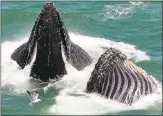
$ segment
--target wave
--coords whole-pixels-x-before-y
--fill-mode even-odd
[[[138,11],[137,9],[145,8],[149,5],[147,3],[141,2],[140,1],[134,2],[130,1],[132,2],[130,2],[127,4],[121,4],[109,5],[105,5],[104,8],[100,14],[104,17],[104,20],[113,19],[115,20],[120,19],[125,19],[130,18],[133,14],[133,13]]]
[[[155,95],[157,94],[150,95],[144,98],[135,104],[131,107],[111,100],[106,99],[96,94],[86,94],[84,91],[88,80],[94,68],[95,64],[100,56],[105,52],[107,48],[112,47],[117,49],[121,51],[126,54],[128,59],[135,59],[137,62],[145,60],[149,60],[150,58],[146,53],[140,50],[136,49],[134,45],[130,45],[126,43],[120,42],[116,42],[102,38],[96,38],[82,35],[78,34],[70,33],[70,37],[72,41],[80,46],[88,52],[93,59],[93,63],[82,71],[78,71],[70,65],[71,64],[66,63],[66,68],[69,75],[66,75],[59,81],[54,84],[49,84],[43,88],[45,93],[49,91],[51,87],[55,87],[59,89],[59,94],[53,99],[57,102],[47,110],[48,112],[54,114],[103,114],[109,112],[115,112],[127,110],[138,109],[148,108],[150,104],[152,104],[156,101],[161,100],[161,95]],[[26,66],[24,70],[18,70],[18,66],[16,62],[12,61],[10,57],[13,51],[19,46],[23,43],[29,39],[26,35],[23,39],[24,40],[6,41],[2,43],[2,63],[1,67],[2,73],[2,81],[1,85],[3,94],[11,94],[18,95],[25,94],[27,90],[36,89],[34,82],[33,85],[30,81],[31,78],[29,77],[30,69],[31,65]]]
[[[143,110],[148,109],[158,102],[161,104],[162,100],[162,96],[157,94],[153,94],[146,96],[138,101],[136,102],[131,106],[117,102],[112,100],[106,99],[96,94],[84,95],[85,94],[78,91],[74,92],[72,88],[70,91],[70,88],[66,88],[62,91],[61,91],[59,95],[55,98],[56,102],[56,104],[50,107],[49,110],[50,113],[55,114],[66,115],[64,114],[71,115],[79,114],[84,115],[99,114],[118,113],[123,111],[136,110]],[[73,92],[73,95],[70,94],[70,92]],[[75,94],[81,96],[77,96],[76,98]]]

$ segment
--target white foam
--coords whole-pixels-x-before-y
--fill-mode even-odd
[[[108,48],[112,47],[119,50],[126,55],[128,59],[132,59],[131,58],[136,60],[137,61],[150,60],[150,57],[144,52],[135,48],[135,45],[125,44],[127,43],[121,42],[116,42],[109,40],[104,39],[106,38],[98,38],[80,35],[76,35],[72,33],[70,34],[71,36],[71,40],[75,43],[79,45],[89,53],[93,58],[97,59],[107,50],[102,48]]]
[[[106,20],[111,19],[117,20],[118,19],[124,19],[129,18],[131,17],[133,13],[137,11],[136,9],[143,8],[145,8],[149,5],[145,3],[140,1],[134,1],[136,2],[130,1],[129,3],[125,4],[105,5],[103,10],[102,10],[101,14],[104,18],[102,19]]]
[[[63,114],[72,115],[78,114],[83,115],[88,115],[92,114],[96,115],[99,114],[114,113],[130,110],[134,110],[147,109],[156,103],[156,101],[160,101],[161,104],[162,100],[162,96],[161,95],[153,94],[147,96],[143,98],[142,98],[131,106],[120,103],[119,102],[107,99],[104,98],[96,94],[92,94],[84,96],[77,97],[68,95],[69,90],[66,89],[64,89],[65,93],[62,91],[60,95],[55,98],[56,100],[56,104],[52,106],[49,110],[51,113],[65,115]],[[67,90],[67,92],[65,91]]]
[[[121,51],[125,54],[127,55],[128,59],[132,58],[136,60],[136,61],[149,60],[150,58],[146,54],[146,53],[140,50],[136,49],[134,45],[130,45],[122,42],[116,42],[104,39],[105,38],[96,38],[70,33],[70,37],[72,41],[80,46],[88,52],[93,59],[93,63],[82,71],[78,71],[70,65],[71,64],[66,63],[66,67],[68,74],[64,76],[62,80],[59,81],[54,84],[49,84],[48,86],[44,87],[44,91],[47,92],[49,87],[54,87],[54,86],[60,89],[59,94],[55,99],[57,103],[50,107],[49,112],[53,113],[64,114],[102,114],[108,112],[114,112],[133,109],[138,108],[143,105],[146,109],[149,104],[149,99],[146,99],[147,101],[144,105],[140,103],[139,104],[132,107],[126,106],[124,104],[118,103],[114,101],[108,100],[103,98],[98,95],[94,94],[89,95],[84,92],[87,82],[90,77],[92,71],[93,71],[95,64],[100,56],[101,55],[107,50],[102,48],[107,48],[112,47],[117,49]],[[22,41],[6,41],[2,43],[2,63],[1,67],[2,75],[2,82],[1,87],[5,87],[7,85],[11,85],[14,87],[13,91],[17,93],[21,94],[25,92],[30,89],[29,75],[31,66],[26,66],[24,70],[18,70],[17,68],[18,66],[15,61],[11,60],[11,55],[13,51],[23,43],[28,40],[28,37],[24,37]],[[150,97],[150,101],[155,101],[154,99],[158,100],[158,96],[154,95],[154,97]],[[78,97],[72,96],[73,95],[71,94],[79,96]]]
[[[85,115],[93,115],[119,112],[123,111],[132,110],[147,109],[152,105],[159,101],[162,102],[162,96],[161,86],[159,87],[158,92],[160,92],[160,94],[152,94],[140,99],[138,102],[136,102],[131,106],[126,105],[112,100],[106,99],[99,95],[94,93],[95,94],[86,94],[84,91],[89,78],[90,78],[91,73],[94,68],[94,64],[92,64],[92,65],[85,68],[85,70],[81,71],[77,71],[76,69],[67,67],[68,75],[64,76],[62,80],[52,85],[48,86],[49,87],[54,87],[54,86],[60,89],[61,89],[59,94],[58,96],[54,98],[56,102],[56,104],[55,104],[49,108],[49,112],[53,114],[66,115],[78,115],[76,114]],[[46,86],[45,92],[49,90],[48,89]]]

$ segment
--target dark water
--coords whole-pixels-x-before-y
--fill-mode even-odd
[[[147,72],[152,75],[160,82],[162,82],[162,6],[161,2],[55,2],[55,4],[60,13],[63,20],[72,36],[76,38],[81,38],[81,40],[87,37],[93,38],[94,39],[98,38],[102,38],[116,42],[122,42],[126,43],[124,46],[129,44],[134,45],[139,50],[146,54],[133,53],[138,60],[136,64],[141,67]],[[25,93],[26,89],[33,89],[34,84],[27,84],[30,86],[23,85],[25,81],[29,79],[28,75],[28,71],[16,71],[16,65],[11,63],[8,53],[20,45],[19,41],[11,43],[14,40],[28,38],[30,34],[31,30],[36,19],[43,6],[44,2],[2,2],[1,16],[2,20],[2,64],[2,95],[2,114],[52,114],[49,110],[52,105],[55,105],[57,100],[55,98],[59,93],[61,91],[54,87],[49,87],[46,94],[43,89],[40,89],[40,97],[42,101],[32,107],[28,106],[29,100]],[[146,115],[153,114],[162,114],[162,104],[155,104],[149,108],[136,110],[130,110],[118,112],[113,112],[115,114],[125,114],[123,115],[134,114]],[[83,113],[87,114],[86,110],[82,107],[78,108],[72,107],[70,103],[69,107],[66,108],[59,105],[55,106],[59,109],[59,112],[64,111],[71,110],[77,113]],[[96,114],[93,108],[88,111],[93,112],[89,114]],[[112,112],[106,111],[106,112],[101,114],[112,114]],[[89,45],[94,44],[91,42],[86,43]],[[132,54],[132,49],[130,49],[129,54]],[[122,52],[124,47],[122,46]],[[53,114],[58,114],[54,112]],[[121,46],[117,47],[121,48]]]

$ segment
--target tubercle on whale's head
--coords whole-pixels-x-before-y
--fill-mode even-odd
[[[52,12],[56,10],[56,8],[54,4],[54,3],[49,2],[51,3],[48,2],[44,4],[44,8],[43,8],[45,12],[49,12],[49,14],[52,10]]]
[[[39,23],[43,29],[47,29],[47,28],[51,30],[55,30],[53,29],[57,30],[58,29],[60,24],[59,23],[58,11],[57,10],[54,4],[55,3],[47,2],[49,3],[45,3],[42,10],[41,11],[37,19],[39,22]]]

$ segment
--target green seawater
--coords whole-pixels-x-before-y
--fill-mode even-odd
[[[134,62],[139,66],[154,77],[157,80],[162,83],[162,2],[54,2],[69,32],[74,34],[91,37],[95,39],[98,38],[102,38],[116,42],[122,42],[133,45],[139,50],[143,51],[150,58]],[[56,112],[50,112],[50,108],[57,103],[56,98],[61,90],[54,86],[46,87],[40,86],[37,88],[47,88],[46,92],[42,89],[40,89],[40,98],[42,101],[36,104],[32,107],[28,105],[30,101],[26,94],[26,89],[24,84],[29,75],[29,71],[20,71],[21,75],[19,74],[19,70],[15,72],[16,68],[14,69],[13,65],[8,54],[8,51],[13,51],[12,46],[13,45],[17,44],[17,47],[21,44],[17,43],[13,43],[17,40],[26,37],[28,38],[30,34],[35,21],[43,6],[44,2],[1,2],[1,28],[2,50],[2,63],[1,67],[2,71],[1,84],[1,108],[2,114],[15,115],[21,115],[62,114],[61,110],[62,111],[76,111],[76,114],[81,113],[87,114],[84,109],[84,107],[76,107],[70,105],[75,105],[75,103],[69,104],[69,106],[62,109],[62,106],[57,105],[56,110],[60,108],[60,113]],[[147,107],[143,109],[130,109],[123,111],[119,111],[119,110],[112,112],[107,111],[99,114],[132,115],[162,115],[162,102],[160,103],[156,103]],[[87,111],[93,112],[88,114],[96,114],[94,111],[98,112],[98,109],[87,109]],[[36,88],[36,83],[32,84],[26,88],[30,89]],[[22,75],[25,79],[19,79]],[[85,107],[88,105],[85,100]],[[72,99],[78,99],[77,96]],[[14,42],[9,44],[8,42]],[[101,110],[99,107],[99,112]]]

